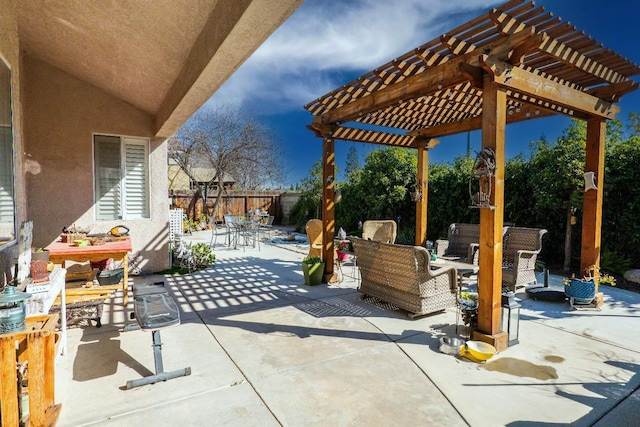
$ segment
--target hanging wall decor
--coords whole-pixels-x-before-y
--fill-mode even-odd
[[[490,204],[491,192],[496,166],[496,156],[494,151],[489,148],[483,148],[477,155],[473,168],[472,175],[469,180],[469,193],[471,198],[472,208],[487,208],[494,209],[497,207]]]
[[[584,179],[585,183],[584,192],[586,192],[590,190],[597,190],[596,181],[594,172],[585,172],[584,175]]]

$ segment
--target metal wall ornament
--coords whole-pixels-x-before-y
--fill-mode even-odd
[[[469,192],[471,200],[471,208],[485,208],[494,209],[497,207],[490,204],[491,196],[491,192],[495,175],[496,165],[496,156],[494,151],[490,148],[484,148],[477,154],[473,169],[472,175],[469,180]],[[477,187],[477,191],[473,191],[476,187],[473,183],[478,182]]]
[[[593,172],[585,172],[584,175],[584,179],[585,183],[584,192],[586,192],[590,190],[597,190],[597,187],[595,181],[595,173]]]
[[[410,192],[410,197],[412,202],[418,202],[422,201],[423,197],[423,193],[421,190],[423,186],[419,179],[418,181],[417,179],[415,186],[415,191]]]

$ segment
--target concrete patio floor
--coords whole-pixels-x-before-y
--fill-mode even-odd
[[[521,308],[520,342],[482,365],[438,351],[439,337],[456,335],[456,309],[412,321],[401,312],[362,299],[356,289],[355,270],[349,264],[343,267],[345,277],[342,283],[305,287],[300,266],[306,245],[274,245],[263,242],[260,249],[216,246],[217,264],[208,270],[165,278],[182,311],[182,325],[161,330],[165,371],[191,366],[192,375],[126,391],[126,381],[153,373],[154,366],[150,332],[124,330],[134,303],[122,307],[122,295],[106,304],[102,329],[84,325],[69,329],[67,354],[60,357],[56,367],[56,402],[62,405],[58,426],[104,425],[219,426],[378,426],[405,425],[428,426],[563,426],[637,426],[640,418],[640,294],[604,286],[605,300],[602,310],[570,310],[569,304],[531,300],[520,290]],[[133,283],[158,281],[160,276],[135,276]],[[192,235],[191,240],[209,242],[211,231]]]

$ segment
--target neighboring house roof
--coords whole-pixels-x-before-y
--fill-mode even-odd
[[[115,96],[155,117],[155,134],[160,137],[169,137],[194,113],[304,0],[256,0],[240,2],[236,0],[204,0],[196,2],[188,0],[159,1],[153,0],[120,0],[116,2],[28,0],[19,2],[18,11],[18,26],[21,50],[50,64]]]
[[[192,175],[196,181],[201,182],[208,182],[214,177],[215,173],[215,169],[207,168],[192,168]],[[225,173],[223,177],[223,182],[233,182],[235,181],[230,175]]]
[[[186,190],[190,189],[190,179],[178,165],[169,163],[168,169],[169,189],[172,190]],[[198,182],[209,182],[213,176],[214,170],[207,168],[195,168],[191,171]],[[224,176],[223,183],[227,186],[232,185],[236,182],[229,174],[225,174]]]

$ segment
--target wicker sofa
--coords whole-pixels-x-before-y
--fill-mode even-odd
[[[479,224],[452,223],[449,227],[447,240],[437,240],[435,246],[436,250],[436,254],[440,257],[448,260],[463,261],[478,265],[478,253],[480,228]]]
[[[373,296],[407,311],[411,318],[443,310],[456,305],[457,281],[457,270],[452,267],[445,267],[438,269],[430,269],[430,256],[426,249],[422,247],[390,244],[366,240],[356,237],[349,237],[354,249],[361,275],[361,281],[358,290],[366,295]]]

